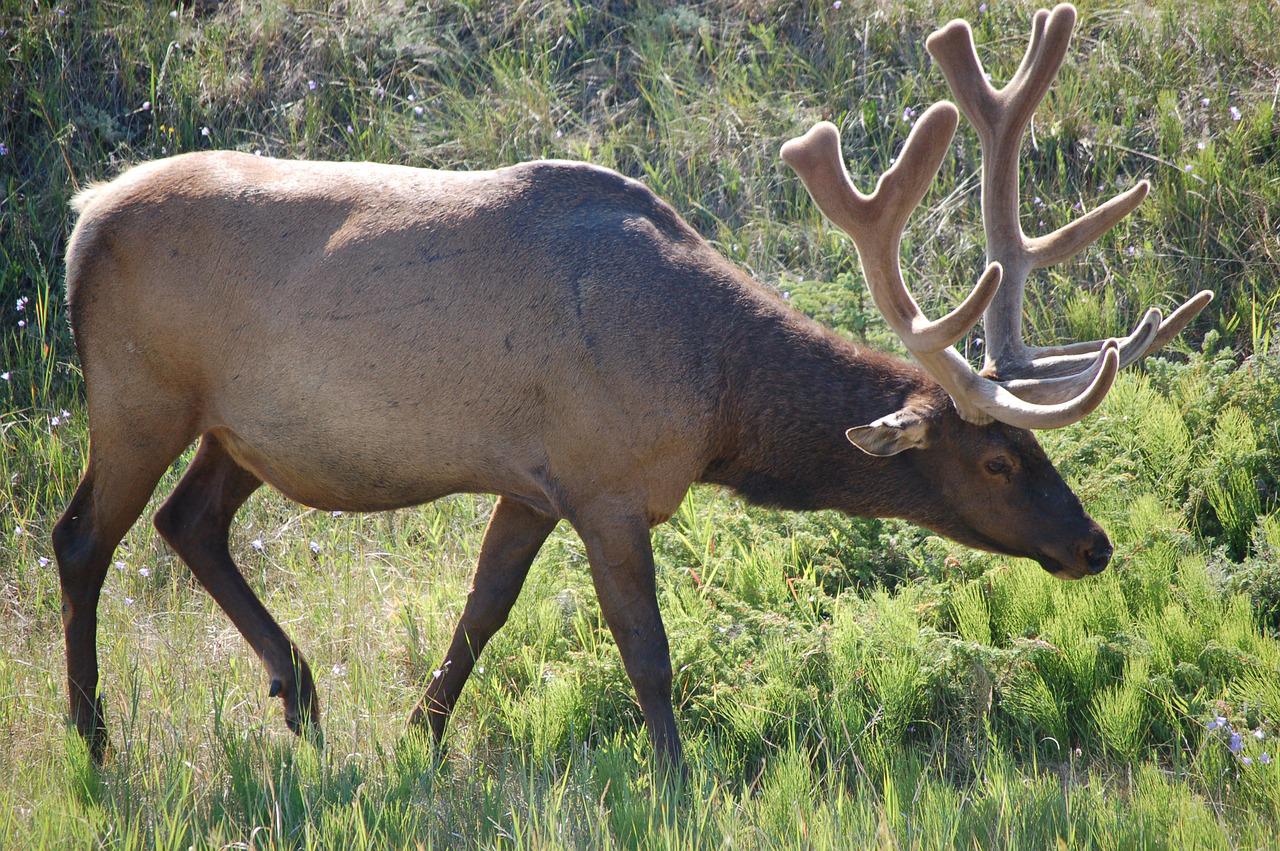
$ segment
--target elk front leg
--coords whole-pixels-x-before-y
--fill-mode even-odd
[[[579,531],[586,546],[594,584],[603,615],[618,646],[624,667],[635,690],[658,761],[663,767],[683,769],[683,758],[672,703],[672,672],[668,642],[657,603],[654,565],[648,523],[641,519],[627,518],[586,521]]]
[[[413,712],[409,723],[416,725],[429,724],[437,744],[441,741],[450,714],[484,646],[506,621],[522,587],[530,567],[540,548],[557,523],[555,518],[542,514],[515,500],[500,498],[495,505],[483,541],[477,568],[467,600],[444,660],[428,685],[423,698]]]

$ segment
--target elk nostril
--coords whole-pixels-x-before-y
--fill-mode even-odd
[[[1113,553],[1113,548],[1109,542],[1091,548],[1085,555],[1088,569],[1091,574],[1096,574],[1102,572],[1108,564]]]

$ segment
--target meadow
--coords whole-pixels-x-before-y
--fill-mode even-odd
[[[1138,211],[1077,260],[1032,277],[1026,321],[1038,342],[1124,334],[1148,303],[1170,308],[1205,286],[1218,297],[1174,345],[1121,377],[1098,413],[1040,440],[1117,545],[1111,568],[1096,578],[1064,584],[1031,562],[978,553],[901,522],[760,511],[718,490],[698,487],[655,537],[660,596],[672,647],[677,710],[690,771],[682,786],[654,776],[640,713],[592,593],[582,545],[563,523],[543,549],[511,619],[487,649],[455,713],[445,753],[404,727],[459,615],[492,500],[465,495],[393,514],[357,515],[308,510],[264,489],[241,510],[231,544],[243,572],[316,670],[324,720],[324,746],[292,737],[250,648],[144,519],[122,543],[102,596],[98,642],[112,753],[99,769],[66,724],[58,581],[48,534],[80,476],[87,443],[82,385],[64,311],[62,263],[74,190],[136,162],[202,148],[474,170],[545,156],[591,160],[644,181],[732,260],[841,333],[884,349],[900,348],[866,295],[850,241],[824,222],[777,149],[822,117],[841,124],[850,172],[866,188],[904,141],[914,115],[947,92],[923,39],[952,16],[973,22],[981,58],[999,83],[1019,62],[1034,6],[1022,2],[741,0],[721,3],[401,2],[0,2],[0,779],[0,846],[7,848],[1016,848],[1280,848],[1280,90],[1280,14],[1271,0],[1085,1],[1069,57],[1024,147],[1022,216],[1029,232],[1049,231],[1145,176],[1155,188]],[[965,124],[903,243],[913,290],[934,317],[966,293],[982,263],[977,140]],[[161,484],[152,511],[184,469],[185,457]]]

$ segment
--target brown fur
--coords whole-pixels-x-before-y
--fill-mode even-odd
[[[656,602],[648,528],[670,516],[696,480],[725,484],[755,502],[795,509],[835,508],[855,514],[905,517],[971,545],[1034,557],[1065,575],[1082,575],[1111,549],[1027,431],[962,422],[944,391],[914,365],[851,345],[795,311],[725,261],[665,204],[639,183],[591,165],[545,161],[485,172],[451,173],[382,165],[278,161],[231,153],[200,153],[147,163],[77,200],[82,213],[67,251],[69,311],[86,379],[91,437],[88,471],[53,536],[62,579],[71,715],[100,756],[106,737],[97,690],[96,602],[111,554],[171,462],[197,437],[202,450],[156,518],[157,526],[262,657],[292,728],[319,719],[312,678],[300,654],[245,584],[226,549],[227,531],[236,510],[263,481],[304,504],[330,509],[377,510],[414,505],[457,491],[498,494],[475,582],[446,660],[415,714],[440,734],[477,653],[505,619],[537,550],[558,519],[567,519],[583,537],[601,603],[659,751],[678,760],[666,640]],[[844,430],[907,407],[921,416],[918,447],[889,457],[872,457],[849,445]],[[994,457],[1007,460],[1008,471],[988,471]]]

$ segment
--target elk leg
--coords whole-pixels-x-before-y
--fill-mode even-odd
[[[113,430],[91,427],[91,448],[87,469],[68,506],[53,528],[52,542],[58,565],[61,590],[70,719],[86,742],[94,761],[102,761],[107,743],[105,720],[98,688],[99,676],[96,645],[98,601],[112,555],[122,538],[141,513],[160,478],[185,445],[183,438],[172,434],[150,440],[134,423],[128,438],[118,438]]]
[[[657,603],[654,564],[648,525],[642,520],[586,523],[579,530],[586,546],[594,584],[603,615],[617,643],[625,669],[634,688],[659,762],[670,768],[682,768],[682,752],[672,705],[672,671],[667,638]]]
[[[515,500],[500,498],[496,504],[488,524],[471,589],[444,660],[427,687],[424,696],[412,714],[410,724],[429,723],[437,744],[442,739],[449,715],[484,646],[506,621],[537,553],[557,522],[556,518],[538,512]]]
[[[287,727],[299,734],[308,723],[318,728],[319,708],[312,675],[300,652],[268,612],[244,578],[231,557],[228,546],[229,527],[236,511],[262,483],[255,475],[236,464],[214,434],[205,434],[195,458],[174,491],[155,516],[156,528],[228,616],[265,665],[271,679],[270,695],[283,699]]]

